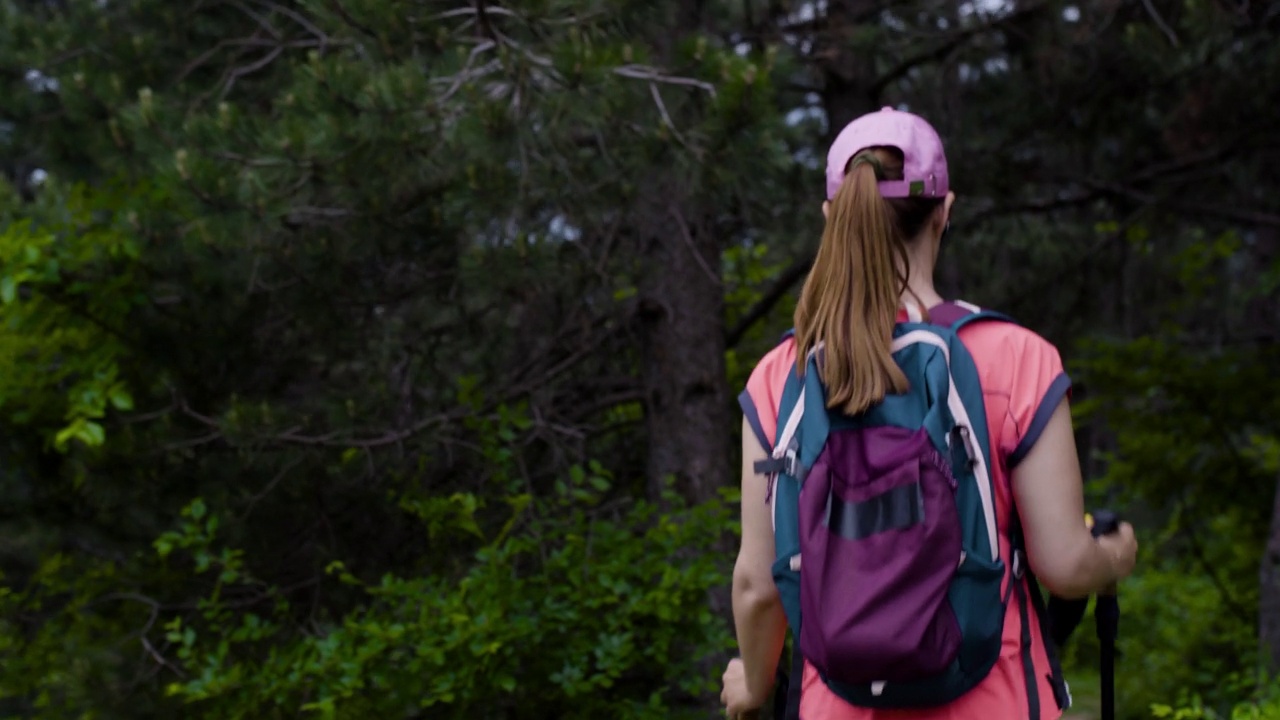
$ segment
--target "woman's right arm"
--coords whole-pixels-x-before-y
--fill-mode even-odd
[[[771,569],[774,556],[774,539],[770,507],[765,501],[768,479],[754,470],[755,461],[767,459],[768,455],[745,419],[742,428],[741,543],[732,578],[732,609],[748,688],[756,701],[763,703],[773,683],[774,675],[786,638],[787,622]]]
[[[1012,473],[1013,491],[1027,546],[1027,560],[1041,583],[1054,595],[1066,599],[1086,597],[1102,590],[1132,573],[1136,558],[1137,545],[1132,526],[1123,522],[1116,533],[1095,539],[1084,522],[1083,485],[1068,403],[1065,397],[1058,405],[1041,435]]]

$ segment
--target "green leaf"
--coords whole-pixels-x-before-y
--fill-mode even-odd
[[[109,401],[117,410],[124,411],[132,410],[134,406],[132,396],[122,384],[115,384],[108,392]]]
[[[105,432],[103,428],[99,423],[92,421],[84,421],[77,433],[76,437],[89,446],[100,446],[105,440]]]

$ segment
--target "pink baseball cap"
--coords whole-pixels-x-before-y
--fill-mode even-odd
[[[886,106],[879,111],[863,115],[850,122],[839,134],[829,150],[826,173],[827,199],[834,198],[843,181],[848,163],[859,151],[872,146],[896,147],[904,156],[903,179],[878,182],[881,195],[887,198],[918,197],[944,197],[949,189],[948,168],[941,139],[933,127],[920,116]]]

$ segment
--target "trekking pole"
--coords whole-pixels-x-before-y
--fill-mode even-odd
[[[1114,720],[1115,713],[1114,687],[1115,683],[1115,648],[1119,622],[1118,587],[1113,584],[1098,594],[1095,604],[1096,633],[1100,644],[1101,706],[1101,720]],[[1093,514],[1091,518],[1091,533],[1096,538],[1116,532],[1119,526],[1119,517],[1110,511],[1102,510]]]

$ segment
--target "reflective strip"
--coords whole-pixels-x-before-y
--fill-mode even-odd
[[[790,415],[776,446],[773,453],[773,459],[784,459],[804,413],[805,389],[802,385]],[[771,524],[776,535],[776,516],[778,503],[772,501]],[[776,476],[770,482],[776,482]],[[772,496],[776,498],[776,491]]]
[[[907,333],[894,340],[891,351],[895,352],[914,344],[928,344],[941,349],[948,366],[948,383],[947,404],[952,415],[960,424],[970,428],[974,427],[958,394],[952,390],[956,386],[950,368],[949,348],[944,340],[931,332],[923,330],[916,330]],[[991,489],[990,475],[982,448],[974,456],[974,468],[977,487],[982,503],[993,560],[999,559],[999,546],[996,527],[996,516]]]
[[[903,303],[910,322],[923,322],[923,315],[918,305],[913,302],[907,301]]]
[[[804,412],[805,388],[801,387],[794,407],[775,448],[773,454],[773,458],[784,458],[798,428]]]
[[[847,502],[832,493],[828,499],[828,508],[824,523],[832,533],[848,540],[855,541],[889,531],[907,528],[923,522],[925,513],[924,509],[922,489],[918,481],[896,487],[860,502]]]
[[[794,450],[791,445],[804,413],[805,397],[805,387],[802,383],[794,405],[777,443],[772,452],[772,457],[779,459],[785,458],[788,452]],[[806,364],[824,347],[825,342],[818,342],[808,354]],[[771,524],[776,534],[776,521],[777,503],[771,503],[772,507],[771,518]]]
[[[952,303],[975,313],[981,312],[981,308],[978,306],[963,300],[952,300]]]

